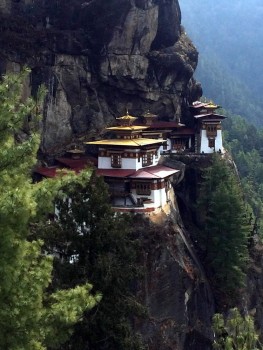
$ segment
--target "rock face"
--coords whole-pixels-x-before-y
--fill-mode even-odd
[[[18,71],[22,65],[28,65],[32,71],[27,90],[34,94],[40,84],[45,84],[48,90],[44,105],[44,110],[41,151],[44,157],[56,155],[69,144],[81,138],[97,137],[106,125],[113,123],[115,117],[122,115],[128,110],[131,114],[140,115],[149,110],[166,120],[187,117],[185,113],[187,103],[197,99],[201,94],[201,88],[192,78],[197,62],[197,51],[182,30],[180,8],[177,0],[12,0],[0,0],[0,74],[9,71]],[[161,222],[151,223],[145,220],[138,233],[144,241],[144,249],[142,258],[146,273],[144,283],[140,287],[140,298],[149,308],[149,319],[135,326],[141,333],[148,350],[210,350],[212,336],[210,326],[211,318],[214,312],[213,298],[201,266],[197,259],[186,230],[175,207],[172,215]]]
[[[202,267],[197,258],[187,232],[184,228],[178,210],[175,208],[169,217],[159,216],[154,223],[139,220],[139,231],[143,243],[143,263],[145,270],[145,278],[140,288],[140,299],[147,307],[149,315],[145,321],[137,324],[137,329],[141,334],[147,350],[211,350],[213,336],[211,328],[211,320],[215,310],[214,299]]]
[[[101,133],[105,125],[111,124],[116,116],[124,115],[127,108],[131,114],[140,115],[148,109],[165,119],[181,118],[187,102],[194,100],[201,95],[201,88],[192,78],[197,62],[197,51],[180,27],[181,15],[178,0],[56,0],[0,0],[0,27],[1,31],[0,46],[0,74],[26,64],[32,68],[31,87],[33,94],[40,84],[46,84],[48,91],[44,107],[42,153],[46,155],[54,155],[64,149],[66,145],[82,136],[90,138]]]

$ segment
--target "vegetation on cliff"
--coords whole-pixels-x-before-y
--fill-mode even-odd
[[[256,331],[253,318],[249,315],[242,316],[237,308],[234,308],[229,311],[228,315],[225,319],[222,314],[215,314],[213,318],[213,330],[215,335],[215,339],[213,345],[213,349],[218,350],[262,350],[262,346],[259,341],[259,336]]]
[[[203,179],[200,190],[200,198],[198,204],[198,209],[201,214],[202,229],[200,233],[200,246],[202,250],[203,260],[207,267],[208,273],[215,291],[220,294],[220,298],[229,303],[234,302],[240,287],[244,285],[246,266],[248,259],[248,252],[247,245],[250,232],[250,228],[248,224],[248,214],[242,196],[242,192],[236,176],[227,161],[218,155],[215,155],[211,166],[204,170]]]
[[[254,225],[253,232],[255,234],[261,234],[262,219],[263,211],[263,163],[262,159],[263,155],[263,130],[255,127],[247,122],[241,116],[234,116],[226,112],[230,117],[224,122],[226,147],[230,151],[238,169],[246,202],[251,206],[254,214],[253,225]]]
[[[56,220],[42,229],[42,234],[45,241],[45,250],[55,252],[60,258],[56,259],[55,272],[53,287],[73,287],[77,284],[91,282],[95,290],[102,292],[102,299],[92,312],[86,315],[76,328],[74,333],[67,345],[63,345],[63,349],[82,349],[87,347],[93,349],[128,349],[133,350],[142,348],[140,340],[134,333],[131,327],[131,321],[136,316],[144,314],[144,309],[137,301],[132,291],[132,286],[140,273],[136,264],[139,251],[139,243],[131,234],[131,223],[129,217],[116,215],[112,210],[109,201],[107,187],[102,179],[92,175],[91,180],[87,183],[72,182],[61,189],[60,195],[56,202],[57,213]]]
[[[1,188],[0,211],[0,278],[1,282],[0,295],[0,340],[1,348],[13,350],[21,349],[36,350],[46,349],[47,345],[53,348],[66,341],[71,332],[71,328],[80,318],[85,310],[92,308],[101,299],[99,294],[90,295],[91,285],[87,284],[70,289],[64,290],[55,289],[52,294],[48,293],[47,289],[51,281],[52,271],[52,257],[42,254],[41,250],[42,242],[38,239],[30,241],[30,225],[34,221],[42,220],[43,210],[48,208],[51,203],[52,194],[59,185],[56,181],[51,183],[45,181],[37,185],[32,185],[31,170],[36,160],[36,153],[39,143],[39,136],[35,134],[32,125],[28,125],[27,130],[22,139],[20,133],[26,118],[30,115],[35,120],[38,104],[31,98],[25,100],[22,92],[24,79],[27,74],[26,70],[19,75],[4,76],[0,86],[0,176]]]

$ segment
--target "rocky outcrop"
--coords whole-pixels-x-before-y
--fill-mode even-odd
[[[138,331],[142,334],[142,338],[148,350],[211,350],[212,346],[213,334],[211,328],[211,320],[215,311],[214,298],[202,267],[198,259],[188,233],[185,229],[179,214],[176,204],[168,216],[163,212],[150,217],[148,221],[137,216],[138,225],[135,217],[134,224],[143,244],[142,258],[145,276],[140,288],[139,296],[142,303],[147,307],[148,317],[136,325]]]
[[[200,86],[193,81],[192,76],[197,64],[197,51],[180,27],[181,17],[178,0],[89,0],[85,1],[75,0],[16,0],[1,0],[0,5],[0,28],[1,32],[0,43],[0,73],[12,69],[13,63],[30,66],[32,70],[31,79],[32,94],[40,84],[46,84],[48,91],[44,108],[42,152],[45,155],[54,155],[62,150],[73,141],[83,136],[90,138],[101,133],[105,125],[113,123],[115,117],[124,114],[126,110],[135,115],[140,115],[148,109],[166,119],[181,118],[187,102],[198,98],[202,92]]]
[[[0,0],[0,73],[10,70],[16,71],[25,64],[31,67],[32,73],[26,89],[35,94],[40,84],[45,84],[48,90],[44,105],[41,152],[44,157],[56,155],[71,143],[84,138],[98,137],[105,126],[114,122],[114,118],[125,113],[127,108],[131,114],[140,115],[148,109],[166,120],[184,118],[187,103],[197,99],[201,94],[201,88],[192,78],[197,62],[197,51],[180,26],[181,18],[178,0],[33,0]],[[210,349],[212,336],[210,326],[211,318],[214,312],[213,297],[201,265],[199,263],[189,236],[175,206],[170,217],[162,214],[157,221],[139,219],[140,224],[136,227],[136,218],[134,218],[134,226],[143,242],[142,262],[146,271],[144,282],[139,289],[139,297],[149,310],[149,317],[134,326],[140,331],[149,350],[206,350]],[[184,196],[191,196],[190,192],[185,191]]]

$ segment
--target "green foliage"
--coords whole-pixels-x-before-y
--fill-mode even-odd
[[[112,210],[109,201],[107,188],[102,179],[93,175],[89,183],[71,183],[64,187],[56,203],[58,215],[55,221],[43,229],[46,245],[45,250],[56,251],[60,258],[56,262],[55,277],[56,285],[69,287],[79,283],[91,282],[95,290],[100,291],[103,297],[98,306],[94,308],[92,312],[85,316],[83,320],[77,327],[69,343],[63,346],[63,350],[72,348],[76,350],[85,348],[98,349],[127,349],[134,350],[142,348],[140,340],[131,328],[131,322],[135,316],[143,315],[145,311],[135,297],[132,291],[132,287],[140,272],[137,266],[137,253],[139,249],[139,244],[128,229],[132,224],[129,217],[116,215]]]
[[[89,292],[91,287],[87,285],[70,290],[57,291],[52,295],[47,294],[47,288],[51,282],[52,264],[52,258],[42,254],[41,249],[43,242],[39,240],[29,241],[30,233],[30,225],[39,213],[38,218],[43,216],[42,210],[47,207],[51,207],[51,200],[61,184],[61,180],[33,185],[31,179],[31,170],[36,160],[36,154],[39,142],[39,136],[34,132],[35,128],[34,124],[38,119],[39,101],[23,98],[23,83],[29,71],[25,70],[20,74],[4,76],[0,88],[0,177],[1,187],[0,210],[0,341],[1,349],[16,350],[45,350],[47,345],[58,345],[61,341],[65,341],[70,333],[70,329],[79,319],[85,310],[92,307],[101,298],[98,294],[92,297]],[[39,195],[44,192],[49,193],[47,206],[42,205]],[[25,122],[29,115],[32,122]]]
[[[213,318],[213,330],[215,335],[215,339],[213,345],[213,349],[220,350],[261,350],[263,349],[259,341],[259,337],[255,329],[253,317],[247,315],[243,317],[237,308],[235,308],[230,310],[228,317],[225,320],[222,314],[215,314]]]
[[[201,186],[200,195],[200,199],[198,204],[199,210],[203,214],[202,221],[203,231],[200,238],[200,243],[203,251],[205,262],[209,266],[212,283],[218,292],[225,296],[230,302],[235,298],[239,288],[243,286],[244,282],[246,264],[248,259],[247,243],[249,234],[249,228],[247,214],[245,209],[239,184],[233,170],[227,162],[218,155],[215,155],[211,166],[204,171],[204,178]]]
[[[245,200],[252,208],[254,214],[253,225],[254,223],[253,233],[262,235],[261,229],[262,225],[263,211],[263,163],[262,159],[263,155],[263,133],[261,129],[257,129],[252,125],[248,124],[241,116],[232,116],[228,113],[229,118],[224,122],[225,134],[225,143],[227,148],[231,153],[236,164],[240,175]]]

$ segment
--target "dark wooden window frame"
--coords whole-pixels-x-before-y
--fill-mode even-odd
[[[121,168],[122,164],[122,158],[121,154],[117,153],[113,153],[112,155],[111,153],[111,166],[114,168]]]
[[[151,183],[146,183],[140,182],[142,183],[136,183],[136,194],[139,195],[147,195],[147,196],[151,195]]]
[[[208,138],[208,147],[210,148],[214,148],[215,146],[215,139],[210,138],[209,140]]]
[[[151,152],[142,154],[142,166],[148,166],[153,164],[153,153],[149,153]]]

